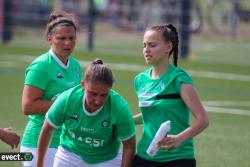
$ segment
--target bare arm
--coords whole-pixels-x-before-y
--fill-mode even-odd
[[[15,148],[17,148],[20,141],[20,137],[17,133],[13,132],[11,128],[3,128],[1,129],[0,130],[0,139],[4,142],[12,147],[12,149]]]
[[[23,90],[22,101],[22,110],[25,115],[38,114],[43,114],[47,112],[49,108],[52,104],[54,102],[50,101],[46,101],[41,99],[43,92],[42,90],[32,86],[25,85]]]
[[[122,163],[121,167],[130,167],[131,165],[132,160],[135,154],[136,140],[135,136],[133,136],[133,137],[129,139],[122,142],[123,144],[123,148]]]
[[[41,131],[38,143],[37,160],[37,167],[44,167],[44,163],[45,157],[48,147],[49,143],[50,143],[51,137],[53,133],[54,129],[47,121],[48,120],[45,120]]]
[[[178,147],[182,142],[186,140],[195,136],[203,131],[208,125],[209,124],[208,117],[200,100],[196,91],[192,85],[188,84],[182,84],[181,89],[181,96],[185,103],[191,111],[195,119],[193,123],[191,124],[189,128],[186,129],[180,133],[176,135],[170,135],[162,140],[158,145],[163,146],[168,150]]]

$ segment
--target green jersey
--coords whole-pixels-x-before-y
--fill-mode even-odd
[[[41,99],[50,101],[55,99],[62,92],[79,84],[82,78],[82,70],[79,63],[75,59],[71,57],[68,58],[68,62],[66,66],[55,56],[51,50],[50,51],[40,56],[36,59],[27,67],[26,71],[25,82],[24,84],[35,87],[44,91]],[[37,147],[38,140],[43,123],[45,118],[45,114],[40,115],[28,115],[28,122],[25,129],[23,136],[21,145],[27,147]],[[59,144],[59,140],[61,129],[59,128],[54,134],[50,146],[52,148],[57,148]]]
[[[154,156],[149,156],[146,152],[157,131],[162,123],[168,120],[172,121],[171,122],[171,129],[169,134],[177,134],[189,127],[190,116],[190,112],[188,108],[185,104],[180,95],[181,85],[183,83],[193,84],[192,80],[187,73],[180,69],[172,65],[171,64],[162,76],[156,79],[151,79],[151,68],[146,70],[135,77],[134,84],[136,93],[138,97],[140,110],[141,110],[142,114],[144,128],[142,136],[138,144],[137,149],[137,154],[141,157],[147,160],[162,162],[166,162],[179,159],[188,158],[194,158],[193,140],[191,139],[184,141],[179,147],[174,149],[170,151],[159,149],[158,153]]]
[[[132,116],[132,114],[127,102],[117,93],[111,89],[107,100],[102,107],[93,113],[89,113],[85,108],[85,93],[81,85],[80,85],[65,92],[61,95],[58,98],[51,107],[46,115],[47,120],[54,128],[62,126],[62,132],[60,140],[60,145],[65,149],[78,155],[86,162],[91,164],[98,163],[113,159],[118,153],[121,141],[127,140],[135,135],[135,128]]]

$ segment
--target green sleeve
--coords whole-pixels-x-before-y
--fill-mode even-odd
[[[26,71],[25,82],[24,84],[27,85],[33,86],[45,91],[48,81],[49,76],[48,78],[47,68],[45,64],[46,63],[33,63],[28,67]]]
[[[175,86],[178,92],[182,91],[181,90],[181,84],[183,83],[187,84],[191,84],[193,87],[194,85],[192,78],[187,74],[185,73],[182,74],[177,76],[176,80],[174,81],[176,81]]]
[[[135,135],[135,128],[134,121],[132,115],[132,113],[128,105],[129,104],[125,104],[119,111],[119,114],[117,118],[117,122],[116,125],[118,138],[121,142],[122,141],[129,139],[133,136]]]
[[[48,111],[46,115],[46,118],[49,123],[55,128],[57,128],[63,124],[65,120],[66,117],[67,105],[68,100],[67,91],[59,95],[59,96],[55,101]]]

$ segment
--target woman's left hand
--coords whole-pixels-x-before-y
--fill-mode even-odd
[[[164,138],[158,142],[158,147],[166,150],[171,150],[177,147],[181,144],[181,140],[179,139],[177,135],[168,135],[168,136]]]

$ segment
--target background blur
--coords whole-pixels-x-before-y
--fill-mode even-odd
[[[182,15],[181,0],[70,0],[0,0],[0,79],[0,127],[12,127],[18,134],[22,135],[27,119],[21,111],[21,99],[25,69],[30,62],[49,49],[44,33],[45,28],[49,14],[53,9],[62,9],[75,13],[78,17],[82,27],[81,31],[78,35],[77,45],[73,54],[81,63],[84,71],[87,64],[97,57],[101,59],[114,70],[116,81],[113,88],[121,93],[128,101],[134,114],[139,112],[137,101],[133,88],[133,77],[147,67],[142,56],[142,40],[144,29],[148,26],[161,23],[173,23],[180,30],[182,25],[180,19]],[[204,132],[196,137],[197,167],[249,167],[250,163],[248,159],[250,154],[250,133],[249,129],[250,125],[250,42],[250,1],[246,0],[192,0],[190,27],[184,28],[190,32],[188,41],[180,41],[190,48],[185,58],[179,59],[179,66],[185,69],[193,78],[202,101],[209,115],[210,125]],[[19,149],[12,150],[9,146],[0,141],[0,152],[18,152]],[[15,167],[22,166],[20,162],[0,162],[0,167]],[[142,128],[138,125],[137,134],[137,140],[139,140]]]

